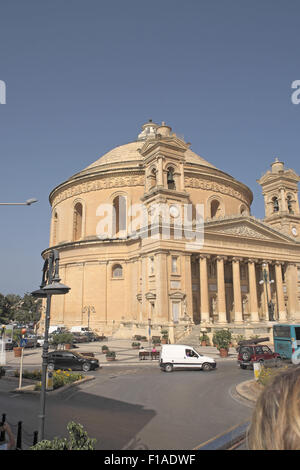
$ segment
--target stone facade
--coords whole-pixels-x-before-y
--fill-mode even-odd
[[[249,188],[215,167],[190,150],[190,146],[175,134],[163,122],[161,126],[148,121],[136,141],[113,149],[90,166],[57,187],[50,194],[52,215],[49,246],[60,251],[60,274],[62,282],[72,287],[69,294],[52,298],[51,323],[69,326],[89,324],[93,330],[103,333],[115,333],[121,336],[147,333],[150,321],[153,334],[164,326],[168,327],[173,339],[178,332],[185,332],[194,324],[199,324],[210,330],[226,326],[241,331],[246,328],[256,331],[271,327],[268,302],[274,305],[274,320],[300,322],[299,291],[300,245],[300,217],[298,199],[298,176],[293,170],[285,170],[283,163],[275,161],[271,170],[259,180],[265,197],[266,218],[260,221],[251,215],[252,192]],[[187,234],[178,223],[186,207],[191,207],[190,228],[194,230],[198,207],[202,208],[204,221],[202,245],[189,243]],[[149,222],[153,208],[162,204],[169,212],[166,217],[161,212],[156,220],[155,231],[149,235]],[[104,228],[109,206],[113,208],[111,230],[99,238],[99,226]],[[136,223],[134,208],[142,205],[146,215],[142,222]],[[88,306],[93,306],[88,317]]]

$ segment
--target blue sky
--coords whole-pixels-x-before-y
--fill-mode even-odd
[[[299,0],[251,0],[125,0],[52,0],[48,2],[37,0],[12,0],[1,4],[0,25],[0,80],[5,81],[7,89],[6,104],[0,106],[0,148],[1,170],[0,202],[19,202],[35,196],[40,202],[30,207],[1,207],[0,252],[1,256],[0,293],[21,293],[36,289],[40,283],[42,264],[41,251],[48,246],[50,217],[49,193],[55,186],[94,161],[111,148],[135,140],[142,124],[150,118],[157,122],[165,121],[179,134],[192,144],[192,149],[213,164],[248,185],[254,193],[253,216],[264,217],[262,192],[256,181],[267,169],[276,156],[299,173],[299,136],[300,106],[291,103],[291,83],[300,78],[299,55]]]

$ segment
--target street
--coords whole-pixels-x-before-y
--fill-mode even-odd
[[[211,438],[225,431],[232,426],[245,421],[251,417],[251,406],[247,401],[237,397],[235,393],[235,384],[252,378],[254,372],[240,369],[234,360],[220,361],[215,371],[208,372],[200,371],[176,371],[172,373],[163,373],[157,364],[104,367],[88,374],[95,376],[94,380],[52,396],[47,393],[46,418],[46,439],[66,435],[66,424],[72,420],[83,424],[89,436],[97,439],[96,449],[114,450],[119,449],[148,449],[153,450],[192,449]],[[26,434],[26,443],[30,444],[29,435],[38,429],[39,395],[28,394],[8,393],[12,386],[9,381],[0,380],[0,389],[1,413],[6,413],[8,422],[14,425],[21,420]]]

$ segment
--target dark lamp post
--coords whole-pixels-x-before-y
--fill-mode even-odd
[[[57,250],[51,250],[47,258],[44,263],[42,283],[39,289],[31,293],[35,298],[46,298],[45,328],[42,358],[42,372],[41,383],[40,406],[40,412],[39,419],[40,417],[39,441],[44,440],[45,411],[46,399],[46,389],[47,373],[48,361],[49,339],[50,314],[51,306],[51,301],[52,295],[63,295],[69,292],[70,287],[60,283],[59,272],[59,254]]]

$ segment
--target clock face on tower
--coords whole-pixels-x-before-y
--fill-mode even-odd
[[[173,218],[177,218],[179,215],[179,210],[177,206],[173,205],[171,205],[169,210],[170,214]]]
[[[298,235],[298,231],[296,227],[292,227],[292,231],[291,229],[293,235],[296,236]]]

